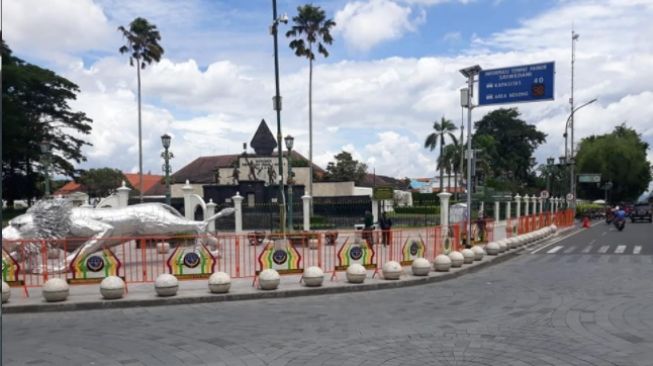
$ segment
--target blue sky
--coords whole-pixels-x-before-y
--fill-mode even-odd
[[[572,23],[581,37],[577,45],[576,100],[580,103],[598,97],[598,101],[578,114],[576,135],[580,138],[595,133],[605,133],[624,120],[653,145],[653,42],[653,4],[646,0],[502,0],[335,0],[314,2],[337,22],[329,58],[318,58],[314,72],[314,161],[323,166],[344,148],[382,175],[420,177],[435,175],[435,153],[422,148],[433,122],[444,116],[460,124],[459,90],[465,81],[457,70],[475,64],[490,68],[548,61],[556,61],[555,101],[517,105],[525,120],[548,134],[547,142],[536,150],[537,161],[564,154],[563,128],[569,112],[570,74],[570,35]],[[248,142],[261,119],[266,119],[274,133],[276,126],[271,100],[274,90],[273,47],[268,28],[272,19],[271,1],[156,0],[144,1],[106,0],[51,0],[46,8],[39,0],[6,0],[3,4],[3,37],[20,58],[50,68],[80,85],[82,92],[72,105],[95,120],[90,140],[95,145],[86,151],[88,159],[81,168],[110,166],[132,172],[137,170],[135,71],[117,50],[123,42],[116,28],[141,15],[158,26],[166,52],[162,61],[143,72],[145,171],[160,172],[160,134],[172,134],[175,171],[199,156],[240,152],[242,142]],[[307,108],[308,69],[306,60],[294,56],[285,37],[280,37],[280,56],[283,134],[294,134],[298,151],[308,155]],[[303,1],[278,1],[278,12],[293,16]],[[474,109],[475,121],[494,108]]]

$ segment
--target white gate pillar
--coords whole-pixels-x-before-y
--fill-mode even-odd
[[[511,218],[511,196],[506,196],[507,200],[506,201],[506,220],[512,219]]]
[[[182,188],[184,200],[184,217],[190,220],[194,220],[194,214],[193,209],[190,198],[193,192],[193,187],[190,185],[188,180],[186,180],[185,184]]]
[[[445,243],[446,238],[448,237],[449,221],[449,200],[452,194],[447,192],[443,192],[436,195],[440,198],[440,223],[442,239],[442,243]]]
[[[242,233],[243,229],[242,228],[242,202],[244,198],[238,194],[240,193],[238,191],[235,196],[232,197],[234,204],[235,213],[234,211],[235,218],[235,233],[238,234]]]
[[[215,213],[215,209],[217,205],[210,199],[209,203],[206,204],[206,215],[205,219],[214,215]],[[215,231],[215,220],[211,220],[208,224],[208,229],[211,233]]]
[[[119,207],[127,207],[128,205],[129,193],[131,189],[127,187],[125,182],[123,179],[121,187],[117,189],[117,193],[119,205]]]
[[[301,197],[303,202],[303,230],[305,231],[309,231],[310,229],[310,205],[312,198],[312,197],[308,195],[305,195]]]
[[[499,222],[500,218],[500,203],[497,199],[494,204],[494,210],[495,224]]]
[[[521,197],[518,193],[514,198],[516,202],[516,218],[519,218],[521,215]]]

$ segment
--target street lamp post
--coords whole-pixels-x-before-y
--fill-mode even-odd
[[[170,177],[171,169],[169,161],[174,157],[172,153],[168,150],[170,146],[171,142],[171,137],[167,134],[161,135],[162,144],[164,148],[164,152],[161,155],[165,162],[163,168],[165,174],[166,190],[165,197],[166,195],[166,204],[171,205]]]
[[[277,18],[277,13],[276,0],[272,0],[273,12],[273,22],[270,30],[274,40],[274,54],[275,76],[275,95],[273,98],[273,107],[276,112],[277,124],[278,161],[279,167],[279,199],[280,227],[285,237],[285,211],[286,207],[285,200],[285,196],[283,193],[283,183],[282,146],[281,117],[280,113],[282,108],[281,102],[279,76],[278,45],[278,24],[281,23],[287,24],[288,20],[287,14]]]
[[[597,98],[595,98],[573,109],[572,110],[566,122],[565,127],[565,132],[563,136],[565,137],[565,155],[570,165],[570,192],[574,195],[573,204],[574,209],[575,207],[576,194],[575,173],[575,160],[574,137],[574,116],[576,112],[584,107],[593,103],[597,101]],[[570,128],[571,132],[571,143],[570,141],[571,149],[569,154],[567,158],[567,132]]]
[[[49,140],[43,140],[40,145],[41,153],[43,154],[42,158],[45,180],[45,197],[49,197],[50,195],[49,169],[50,159],[50,154],[51,150]]]
[[[553,174],[553,170],[555,165],[555,158],[551,157],[550,157],[548,158],[547,159],[547,191],[550,195],[551,193],[551,182]],[[547,201],[545,200],[543,205],[547,205]]]
[[[288,176],[287,180],[288,188],[288,228],[291,233],[293,230],[293,213],[294,209],[293,202],[293,182],[294,184],[292,169],[292,150],[294,142],[293,136],[287,135],[284,140],[288,153]]]

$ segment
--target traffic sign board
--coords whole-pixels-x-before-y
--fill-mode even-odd
[[[549,197],[549,192],[547,190],[543,190],[540,195],[540,197],[544,199],[548,199]]]
[[[521,102],[530,102],[548,100],[554,100],[554,86],[555,62],[548,62],[537,64],[515,66],[497,69],[486,70],[482,70],[479,75],[479,105],[488,105]]]
[[[568,193],[566,196],[566,200],[568,201],[572,201],[574,199],[574,195],[572,193]]]
[[[373,199],[378,200],[392,200],[393,198],[393,187],[382,186],[380,187],[374,187],[373,190]]]
[[[578,174],[578,182],[581,183],[600,183],[601,181],[601,174]]]

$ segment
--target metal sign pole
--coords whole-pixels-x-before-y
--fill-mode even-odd
[[[473,84],[474,74],[470,73],[468,77],[468,103],[467,110],[468,108],[467,150],[467,217],[468,221],[467,226],[467,247],[471,246],[472,220],[472,211],[471,198],[472,196],[471,185],[472,155],[471,126],[473,102],[472,104],[473,91]]]

